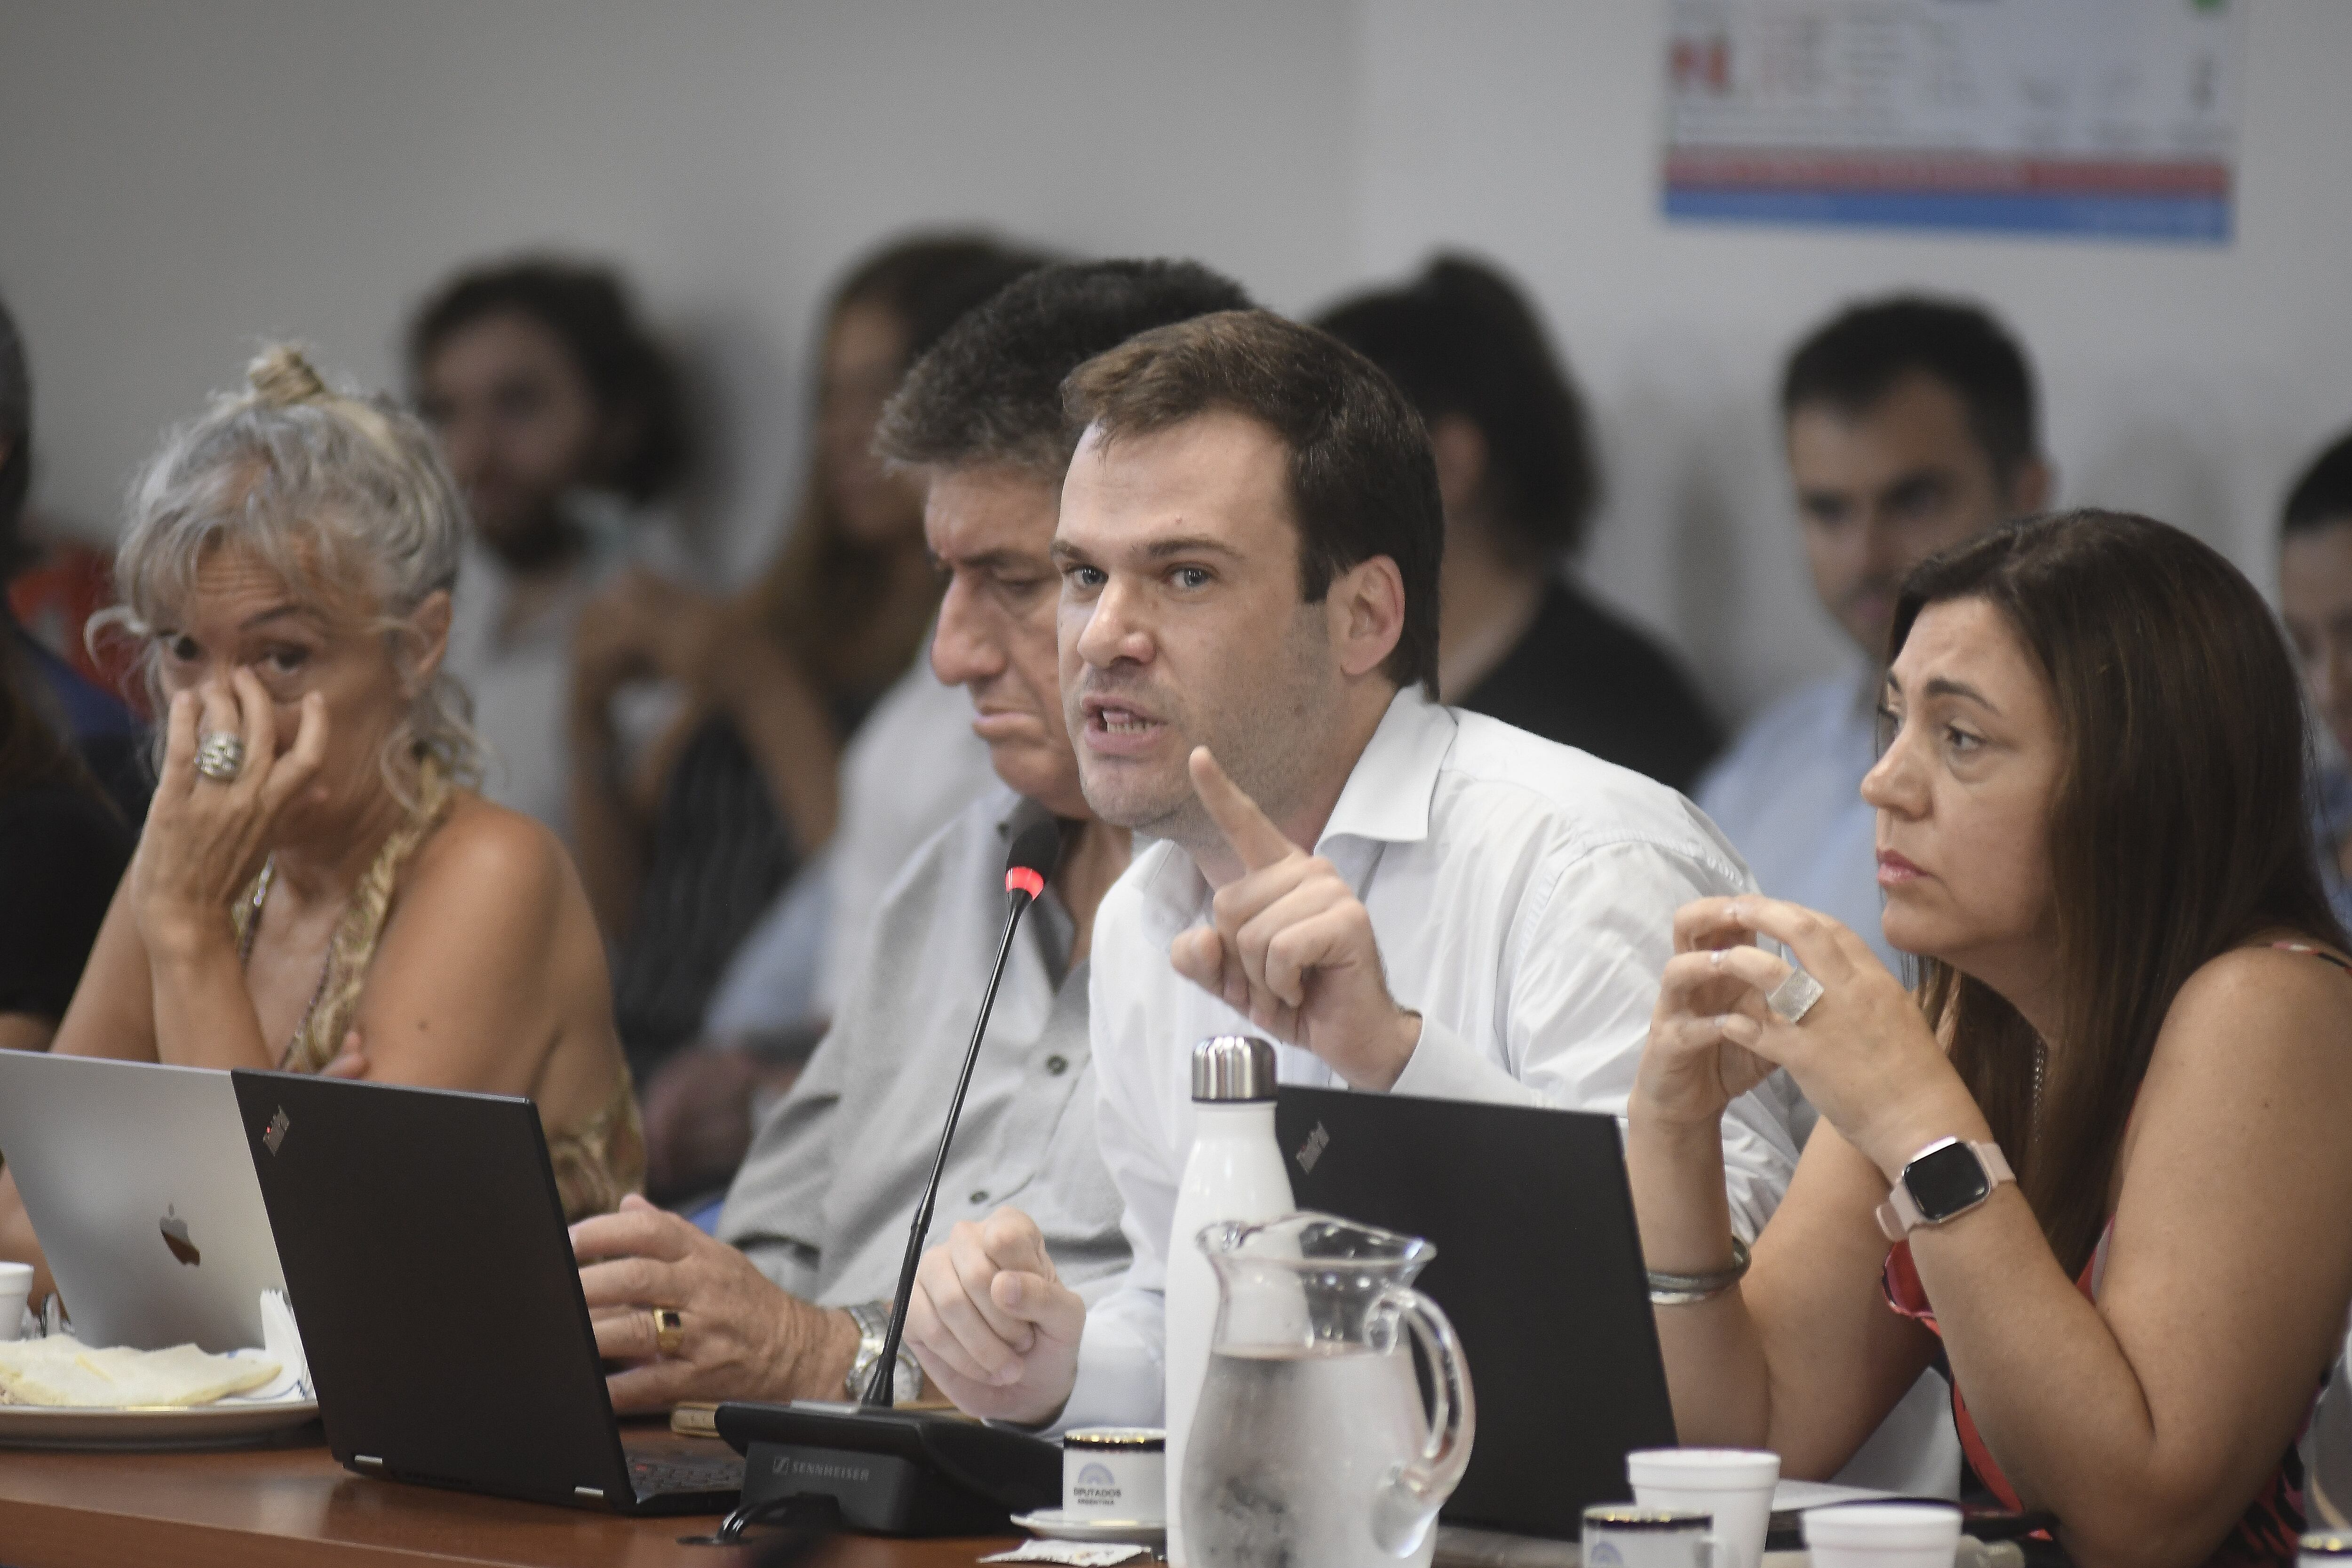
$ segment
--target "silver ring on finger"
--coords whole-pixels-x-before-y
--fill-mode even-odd
[[[215,731],[200,736],[194,756],[194,768],[205,778],[221,783],[233,783],[242,773],[247,758],[246,744],[241,736],[230,731]]]
[[[1799,1024],[1825,993],[1820,983],[1801,967],[1792,967],[1790,973],[1764,997],[1767,1006],[1780,1020],[1791,1025]]]

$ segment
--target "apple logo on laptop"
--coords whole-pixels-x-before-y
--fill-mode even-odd
[[[175,1205],[167,1205],[167,1215],[161,1220],[159,1227],[165,1244],[177,1261],[185,1266],[198,1266],[201,1262],[201,1250],[193,1243],[186,1222],[176,1215]]]

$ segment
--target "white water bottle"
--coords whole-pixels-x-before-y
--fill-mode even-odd
[[[1254,1037],[1219,1036],[1197,1044],[1191,1062],[1195,1132],[1177,1198],[1168,1247],[1165,1285],[1166,1464],[1168,1558],[1173,1568],[1186,1568],[1181,1513],[1184,1459],[1192,1420],[1204,1380],[1219,1301],[1217,1278],[1195,1240],[1202,1230],[1220,1221],[1257,1222],[1291,1212],[1296,1205],[1275,1132],[1277,1058],[1273,1045]]]

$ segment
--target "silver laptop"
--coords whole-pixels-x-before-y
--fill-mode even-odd
[[[14,1176],[79,1339],[90,1345],[159,1348],[190,1342],[215,1352],[264,1343],[258,1298],[263,1289],[285,1289],[278,1258],[227,1072],[0,1049],[0,1155]]]

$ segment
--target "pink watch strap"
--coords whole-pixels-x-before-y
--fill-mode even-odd
[[[1898,1179],[1890,1192],[1888,1199],[1876,1207],[1875,1217],[1881,1231],[1891,1243],[1904,1240],[1911,1230],[1927,1222],[1904,1183]],[[1977,1154],[1987,1178],[1986,1199],[2002,1184],[2015,1182],[2013,1172],[1998,1144],[1987,1142],[1971,1142],[1965,1145]],[[1949,1220],[1982,1204],[1979,1202],[1945,1218]],[[1913,1159],[1923,1157],[1937,1146],[1931,1145]]]

